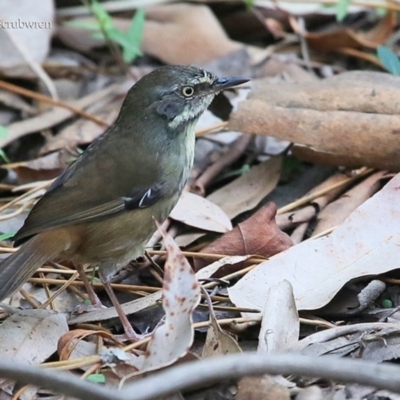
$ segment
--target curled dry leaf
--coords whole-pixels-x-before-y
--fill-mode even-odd
[[[309,239],[289,249],[285,252],[262,263],[255,268],[228,290],[231,299],[238,307],[246,307],[263,308],[265,300],[265,296],[270,288],[286,278],[292,285],[298,310],[311,310],[320,308],[327,304],[346,283],[354,278],[370,275],[376,275],[398,268],[398,254],[400,239],[399,227],[400,223],[400,211],[398,207],[398,202],[400,186],[400,174],[398,174],[379,192],[360,206],[331,235],[315,239]]]
[[[303,223],[309,221],[317,215],[318,211],[320,212],[348,186],[353,183],[356,178],[351,179],[344,173],[337,172],[318,185],[306,195],[310,195],[321,190],[326,189],[343,182],[347,182],[346,184],[329,191],[329,192],[313,200],[311,204],[297,210],[284,213],[276,216],[276,222],[280,229],[285,230]]]
[[[225,234],[214,242],[202,249],[203,253],[234,255],[256,255],[268,257],[281,252],[293,245],[288,235],[280,230],[276,224],[275,217],[277,209],[275,203],[268,203],[247,220],[240,224],[231,231]],[[198,270],[207,265],[202,259],[195,259],[195,269]],[[243,264],[236,264],[234,270],[239,270]],[[232,270],[226,271],[225,268],[219,273],[232,272]]]
[[[60,337],[58,342],[57,351],[59,355],[60,360],[66,360],[70,358],[71,354],[82,341],[86,338],[90,336],[96,336],[100,337],[105,338],[110,341],[115,341],[117,346],[120,343],[114,339],[112,334],[101,330],[96,331],[92,330],[78,329],[69,331]]]
[[[209,231],[224,233],[232,229],[232,225],[229,218],[222,209],[210,201],[202,197],[192,193],[184,191],[177,204],[170,214],[170,217],[187,225]]]
[[[164,323],[155,330],[149,343],[146,350],[146,354],[143,365],[143,370],[148,370],[162,367],[171,364],[186,354],[192,344],[194,336],[194,331],[192,325],[192,315],[195,308],[198,304],[200,300],[200,286],[189,263],[171,237],[167,234],[165,230],[161,230],[159,225],[160,233],[162,234],[167,252],[167,258],[164,269],[163,292],[162,303],[166,314]]]
[[[248,100],[241,102],[237,111],[231,114],[229,129],[252,133],[272,136],[297,143],[303,146],[297,148],[296,154],[313,162],[330,163],[337,165],[358,166],[364,165],[391,170],[400,170],[399,143],[398,139],[400,122],[398,111],[400,104],[400,81],[395,77],[385,73],[356,71],[349,72],[320,81],[299,84],[287,83],[272,83],[262,80],[253,83],[254,89]]]
[[[323,232],[340,224],[359,206],[381,188],[381,181],[384,177],[386,173],[383,171],[379,171],[370,176],[354,187],[345,193],[337,200],[327,205],[325,209],[318,215],[318,222],[312,235],[315,236],[322,232]]]
[[[359,31],[343,25],[333,29],[330,25],[328,29],[317,32],[304,32],[304,29],[300,29],[299,25],[294,17],[290,17],[289,20],[293,29],[296,33],[301,35],[306,39],[309,46],[313,49],[326,52],[331,51],[340,50],[344,48],[358,49],[365,47],[372,49],[376,49],[380,45],[384,44],[392,34],[396,23],[396,17],[394,12],[389,12],[370,30],[360,29]]]

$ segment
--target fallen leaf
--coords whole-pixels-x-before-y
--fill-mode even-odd
[[[266,299],[263,311],[263,315],[259,337],[259,342],[257,351],[263,353],[276,353],[290,351],[299,340],[300,326],[299,318],[293,293],[293,289],[290,283],[285,279],[269,289]]]
[[[56,178],[68,165],[74,158],[73,154],[64,150],[48,154],[44,156],[28,161],[10,164],[6,164],[2,167],[9,170],[12,170],[16,173],[19,185],[31,182],[47,180]]]
[[[194,337],[194,330],[192,324],[192,316],[193,312],[200,300],[200,286],[189,263],[171,237],[163,230],[159,230],[163,237],[167,253],[167,258],[164,269],[163,292],[162,303],[166,314],[163,323],[155,330],[147,347],[146,351],[146,355],[143,363],[142,370],[150,370],[171,364],[186,354],[192,344]]]
[[[143,52],[162,61],[167,64],[202,64],[224,56],[232,52],[241,50],[244,46],[238,42],[232,41],[223,30],[218,20],[208,6],[204,5],[184,4],[171,4],[146,8],[146,20],[144,26],[142,45]],[[86,52],[92,48],[104,45],[104,40],[92,39],[90,31],[69,25],[64,25],[58,29],[57,36],[66,44],[78,50]],[[131,24],[131,19],[113,18],[114,26],[123,32],[127,31]],[[95,22],[94,18],[77,18],[73,21],[82,22]]]
[[[217,190],[206,198],[221,208],[225,213],[231,219],[244,212],[252,209],[275,188],[280,178],[282,163],[282,157],[273,157],[268,160],[254,167],[248,172],[244,174],[230,183]]]
[[[239,400],[261,400],[259,399],[268,400],[287,400],[291,399],[289,390],[276,382],[274,379],[268,376],[264,376],[260,377],[246,377],[241,379],[238,383],[238,392],[234,399]]]
[[[219,22],[209,7],[205,5],[183,4],[171,4],[147,8],[143,39],[143,48],[145,53],[157,58],[168,64],[201,64],[222,57],[243,47],[240,43],[232,41],[223,30]]]
[[[21,362],[29,364],[38,364],[44,361],[54,353],[57,349],[58,339],[68,331],[68,327],[65,314],[52,311],[35,309],[37,310],[18,310],[0,325],[0,354],[3,359],[7,359],[11,362]]]
[[[400,98],[400,81],[395,77],[388,74],[376,72],[353,71],[319,81],[299,84],[287,83],[279,83],[275,84],[261,80],[253,84],[254,89],[248,100],[242,101],[239,105],[238,111],[232,113],[229,122],[229,129],[255,134],[268,135],[298,143],[302,146],[297,148],[295,154],[313,162],[328,163],[353,167],[365,165],[390,170],[400,170],[400,162],[398,143],[398,136],[400,121],[397,110],[400,106],[400,102],[392,99]]]
[[[204,290],[207,297],[207,301],[209,309],[210,319],[210,325],[207,331],[206,341],[205,342],[202,353],[202,358],[206,358],[211,357],[229,354],[240,353],[241,350],[236,340],[230,335],[222,330],[218,323],[213,309],[211,300],[207,292]]]
[[[96,331],[92,330],[79,329],[75,329],[68,332],[60,337],[58,342],[57,351],[59,355],[60,360],[68,360],[73,352],[80,343],[86,343],[82,340],[91,336],[96,336],[100,338],[105,338],[110,341],[114,340],[112,334],[101,330]]]
[[[275,217],[277,209],[275,203],[268,203],[247,220],[241,223],[231,231],[227,233],[209,245],[203,248],[201,252],[213,254],[240,255],[257,255],[265,257],[269,257],[286,249],[292,245],[292,243],[288,235],[280,230],[277,226],[275,221]],[[196,271],[202,268],[206,265],[204,261],[200,259],[196,259],[194,263]],[[236,263],[234,270],[240,269],[241,265]],[[225,267],[220,273],[228,272]],[[234,272],[229,268],[229,273]]]
[[[0,146],[2,148],[16,140],[29,134],[48,128],[50,128],[59,123],[63,122],[75,114],[73,112],[64,108],[56,107],[52,109],[34,117],[20,121],[14,122],[7,126],[8,134],[6,137],[0,137]],[[119,84],[115,84],[91,94],[73,102],[73,105],[78,108],[84,109],[96,102],[97,102],[106,97],[108,98],[113,96],[118,90],[120,86]]]
[[[338,199],[327,205],[326,208],[321,211],[317,217],[318,221],[312,235],[315,236],[322,232],[341,224],[356,208],[362,204],[381,188],[381,181],[387,172],[379,171],[367,178],[345,193]]]
[[[379,19],[378,23],[370,30],[361,29],[357,30],[343,25],[335,27],[328,26],[328,29],[316,32],[309,32],[300,30],[295,18],[289,18],[292,27],[295,32],[302,35],[306,39],[309,46],[313,49],[324,52],[338,50],[345,48],[353,48],[358,49],[365,47],[375,49],[386,42],[392,34],[396,23],[395,13],[389,11],[384,17]]]
[[[185,191],[184,190],[177,204],[170,214],[170,218],[190,226],[214,232],[224,233],[232,229],[232,225],[228,216],[216,205],[209,200],[195,194]]]
[[[276,217],[277,224],[280,229],[285,230],[309,221],[313,218],[320,212],[341,193],[345,190],[346,187],[353,183],[356,178],[350,180],[348,176],[344,173],[337,172],[331,176],[308,193],[306,195],[310,195],[321,190],[331,187],[342,182],[346,182],[346,184],[335,189],[331,190],[327,193],[313,200],[311,204],[297,210],[279,214]]]
[[[57,135],[48,137],[45,144],[40,151],[43,154],[65,148],[70,149],[74,149],[79,146],[89,144],[106,131],[106,128],[92,121],[82,118],[70,124],[59,132]],[[94,108],[92,107],[87,111],[104,121],[110,125],[114,122],[117,117],[121,107],[121,98],[115,98],[111,100],[108,98],[103,98],[102,101],[97,101]]]
[[[400,174],[398,174],[380,191],[360,206],[331,235],[315,239],[309,239],[262,263],[255,268],[228,290],[231,300],[239,307],[250,307],[260,309],[264,306],[266,294],[270,288],[283,280],[288,280],[292,285],[298,310],[311,310],[320,308],[327,304],[346,283],[355,278],[368,275],[376,275],[398,268],[398,251],[400,240],[399,226],[400,222],[400,211],[397,206],[400,186]]]

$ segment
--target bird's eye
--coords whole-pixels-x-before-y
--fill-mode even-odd
[[[190,97],[194,95],[194,88],[190,86],[185,86],[187,87],[183,87],[182,92],[183,96],[188,97]]]

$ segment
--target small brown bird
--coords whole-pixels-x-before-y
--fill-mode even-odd
[[[138,339],[109,284],[110,280],[127,262],[144,254],[147,242],[156,229],[154,221],[163,222],[174,207],[187,181],[193,161],[195,138],[195,124],[219,91],[249,81],[241,78],[219,78],[199,68],[187,66],[166,66],[156,70],[141,79],[128,92],[116,122],[102,135],[59,176],[33,208],[22,227],[14,237],[14,244],[22,247],[0,264],[0,301],[9,296],[28,280],[43,263],[54,258],[70,260],[75,263],[87,288],[93,306],[101,306],[82,269],[82,263],[91,263],[99,266],[98,274],[120,318],[127,336],[132,339]]]

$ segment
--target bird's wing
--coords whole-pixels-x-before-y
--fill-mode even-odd
[[[45,230],[91,221],[100,220],[121,212],[149,207],[161,199],[165,193],[165,186],[155,168],[153,162],[144,160],[141,164],[141,171],[146,171],[146,175],[131,168],[121,170],[121,163],[110,157],[102,158],[100,152],[96,150],[93,154],[79,159],[60,175],[34,207],[22,227],[14,237],[16,245],[22,243],[26,238]],[[130,167],[132,160],[126,160],[122,165]]]

